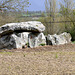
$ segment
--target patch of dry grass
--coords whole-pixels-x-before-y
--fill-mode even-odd
[[[6,51],[0,52],[0,75],[75,75],[75,51],[73,50],[65,50],[69,48],[69,47],[66,46],[66,48],[64,46],[64,51],[62,47],[60,47],[59,46],[60,50],[58,50],[58,47],[52,48],[54,50],[46,50],[44,49],[48,49],[50,47],[48,46],[46,47],[40,47],[41,51],[36,51],[36,50],[40,49],[39,48],[27,49],[30,51],[24,50],[26,51],[19,51],[9,52],[11,51],[4,52]],[[73,45],[71,49],[74,48]],[[51,47],[53,47],[52,45],[50,48],[51,49]],[[35,51],[34,50],[35,49],[36,49]]]
[[[0,53],[0,75],[75,75],[75,65],[74,67],[75,63],[75,52],[60,52],[50,51],[52,52],[48,51],[46,52],[44,51],[40,52],[22,52],[10,53],[6,52],[4,53]]]

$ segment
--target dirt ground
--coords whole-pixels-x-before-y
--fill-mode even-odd
[[[34,48],[19,49],[15,50],[17,49],[11,50],[0,50],[0,75],[75,75],[75,44],[64,44],[66,45],[54,46],[45,46]]]

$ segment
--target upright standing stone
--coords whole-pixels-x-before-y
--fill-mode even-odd
[[[19,34],[15,33],[10,35],[6,35],[0,38],[0,49],[5,49],[3,48],[8,49],[21,49],[26,46],[26,45],[28,42],[28,37],[29,33],[28,32],[25,32],[21,33],[17,33]]]
[[[21,32],[23,33],[18,33],[17,36],[21,38],[21,40],[22,38],[26,46],[27,43],[28,45],[28,39],[30,32]]]
[[[36,47],[43,45],[46,45],[46,41],[45,37],[43,33],[33,33],[29,34],[29,45],[31,48]]]
[[[65,32],[59,35],[55,35],[57,34],[52,35],[48,34],[47,38],[46,36],[47,41],[47,45],[52,45],[50,44],[55,45],[57,45],[69,43],[71,42],[71,37],[70,33],[67,33]]]

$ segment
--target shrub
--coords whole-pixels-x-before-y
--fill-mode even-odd
[[[45,44],[43,43],[38,46],[45,46]]]

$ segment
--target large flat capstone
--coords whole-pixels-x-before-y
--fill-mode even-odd
[[[45,30],[45,27],[41,22],[37,21],[28,21],[28,22],[14,23],[9,23],[4,25],[0,27],[0,37],[1,37],[8,34],[12,34],[14,32],[19,32],[17,33],[24,32],[34,32],[34,33],[38,32],[39,33]]]

